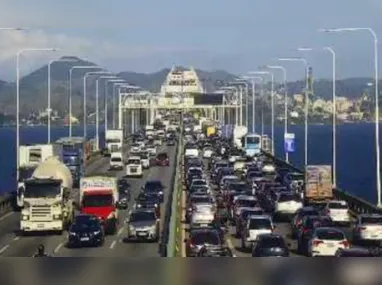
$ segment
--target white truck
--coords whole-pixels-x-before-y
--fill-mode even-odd
[[[126,163],[126,176],[129,177],[142,177],[143,175],[143,169],[141,159],[139,156],[133,156],[129,157]]]
[[[48,158],[53,156],[57,156],[61,162],[62,160],[62,146],[54,144],[37,144],[39,145],[21,146],[19,148],[19,155],[20,153],[19,162],[19,177],[17,195],[17,204],[19,208],[23,207],[23,198],[24,181],[32,176],[33,172],[37,167],[37,166]]]
[[[154,137],[155,133],[154,126],[152,125],[146,125],[145,128],[145,135],[147,139],[150,139]]]
[[[121,129],[117,129],[113,130],[107,130],[105,136],[106,149],[106,153],[107,155],[111,155],[112,152],[116,152],[121,151],[121,150],[123,146],[123,130]]]
[[[119,215],[119,196],[117,179],[116,177],[100,176],[82,177],[80,184],[80,201],[81,213],[94,215],[98,217],[103,225],[107,234],[114,234],[118,231]]]
[[[25,232],[54,231],[60,233],[65,229],[73,222],[74,214],[73,202],[71,198],[71,194],[73,182],[70,170],[56,157],[50,157],[40,164],[35,170],[31,178],[24,181],[24,207],[21,212],[20,231]]]

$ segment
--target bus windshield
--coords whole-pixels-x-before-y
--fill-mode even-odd
[[[258,144],[260,143],[260,139],[257,135],[256,137],[247,137],[246,139],[246,143],[249,144]]]

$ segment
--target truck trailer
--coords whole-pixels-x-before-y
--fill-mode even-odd
[[[106,148],[104,154],[109,156],[113,152],[117,152],[123,149],[123,130],[121,129],[116,129],[114,130],[107,130],[105,136],[105,142]]]
[[[24,207],[21,212],[20,228],[21,232],[27,232],[54,231],[60,233],[67,228],[73,222],[74,214],[74,209],[71,194],[73,183],[71,173],[67,166],[60,161],[58,157],[50,157],[40,164],[33,173],[32,177],[24,181],[24,190],[23,201]]]

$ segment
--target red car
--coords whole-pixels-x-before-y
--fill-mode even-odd
[[[156,157],[156,165],[159,166],[169,166],[170,164],[169,158],[167,154],[168,153],[159,153]]]

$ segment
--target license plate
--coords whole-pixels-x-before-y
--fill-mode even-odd
[[[147,236],[147,233],[143,232],[138,232],[137,235],[140,236]]]
[[[334,244],[332,243],[328,243],[327,246],[328,247],[332,248],[333,246],[334,248]]]
[[[200,224],[201,227],[207,227],[209,225],[207,224]]]
[[[134,169],[131,169],[131,172],[136,172],[138,170]]]
[[[83,237],[79,239],[82,241],[89,241],[90,240],[89,237]]]
[[[39,224],[38,223],[37,228],[44,228],[44,224]]]

